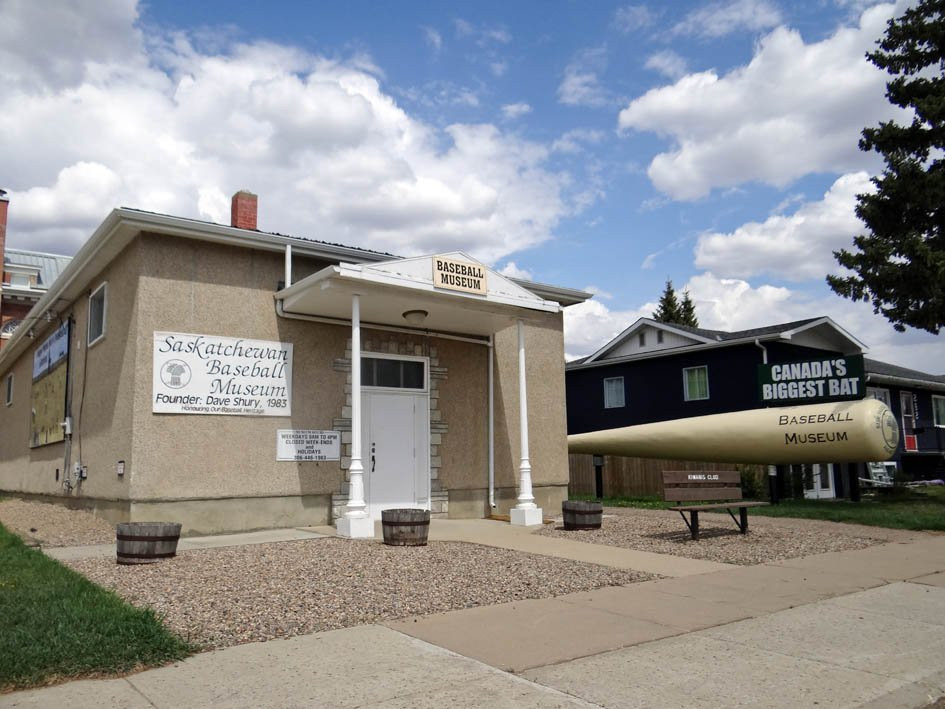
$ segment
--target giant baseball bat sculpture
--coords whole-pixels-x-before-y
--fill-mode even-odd
[[[873,399],[859,401],[749,410],[610,429],[568,436],[569,452],[713,462],[779,464],[796,463],[875,461],[887,460],[894,454],[899,440],[899,428],[891,412],[883,402]]]

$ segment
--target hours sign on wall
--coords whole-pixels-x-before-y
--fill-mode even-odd
[[[332,430],[291,430],[279,429],[277,433],[277,461],[334,461],[340,459],[340,432]]]

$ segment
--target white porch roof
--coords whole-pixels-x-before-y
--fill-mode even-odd
[[[274,294],[285,313],[351,320],[352,295],[360,295],[361,320],[365,327],[372,323],[435,331],[488,336],[518,320],[539,312],[554,313],[561,309],[558,303],[545,300],[461,252],[436,255],[480,267],[485,271],[485,294],[466,293],[435,286],[433,278],[433,255],[374,263],[342,263],[325,268]],[[427,311],[426,319],[419,325],[408,323],[403,314],[412,310]]]

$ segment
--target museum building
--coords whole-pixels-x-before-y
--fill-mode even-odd
[[[189,534],[333,523],[344,536],[369,536],[382,508],[415,507],[453,518],[508,514],[514,524],[538,524],[543,509],[558,509],[568,490],[562,308],[589,299],[588,293],[506,277],[460,252],[408,258],[257,230],[257,196],[244,191],[233,196],[231,226],[123,208],[111,212],[9,336],[0,352],[0,376],[5,397],[0,410],[0,491],[91,509],[114,521],[168,520],[180,522]]]

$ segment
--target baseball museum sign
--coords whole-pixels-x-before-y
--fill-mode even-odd
[[[272,416],[291,416],[291,380],[293,345],[289,343],[171,332],[154,332],[152,412],[160,413]]]
[[[759,398],[762,403],[775,405],[782,404],[794,405],[829,401],[860,400],[865,394],[864,364],[862,355],[784,363],[758,365],[758,382]]]

